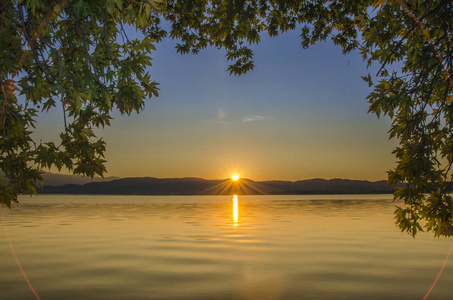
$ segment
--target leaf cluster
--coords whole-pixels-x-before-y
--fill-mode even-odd
[[[128,115],[142,110],[146,99],[158,95],[158,84],[152,81],[147,69],[151,64],[151,53],[154,49],[154,37],[147,33],[147,28],[154,24],[155,17],[164,4],[160,1],[101,0],[97,1],[77,0],[55,2],[50,0],[20,0],[16,1],[1,1],[0,8],[0,100],[1,105],[0,118],[0,167],[5,179],[0,187],[0,203],[8,205],[16,201],[18,193],[34,194],[42,179],[40,174],[43,168],[66,168],[74,173],[90,176],[103,175],[105,171],[104,161],[105,142],[95,136],[95,129],[110,125],[111,115],[113,109]],[[36,143],[33,139],[34,123],[38,113],[44,113],[59,108],[64,124],[59,141]],[[145,34],[143,39],[129,39],[126,29],[130,25]]]
[[[394,195],[395,200],[402,200],[405,206],[396,208],[395,215],[396,223],[401,229],[413,235],[422,230],[433,231],[436,236],[453,236],[452,200],[450,195],[451,167],[453,160],[453,133],[452,128],[453,104],[451,98],[453,83],[452,79],[453,23],[452,4],[444,1],[416,1],[407,3],[396,1],[386,2],[380,6],[367,27],[362,30],[368,62],[375,61],[382,65],[377,75],[380,80],[374,87],[374,91],[368,96],[370,111],[378,116],[387,115],[393,120],[389,136],[398,140],[399,145],[394,152],[397,160],[395,169],[389,172],[389,184],[404,183],[405,187],[397,189]]]

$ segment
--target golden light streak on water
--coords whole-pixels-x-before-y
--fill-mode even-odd
[[[233,197],[233,214],[234,226],[238,226],[238,197],[239,196],[235,195]]]

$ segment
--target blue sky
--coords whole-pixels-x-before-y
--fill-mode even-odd
[[[360,77],[375,69],[368,69],[357,52],[342,56],[341,49],[328,42],[318,44],[305,51],[301,46],[298,32],[294,31],[275,38],[263,36],[261,44],[253,46],[255,57],[255,69],[240,77],[228,75],[225,51],[209,48],[196,55],[179,55],[174,48],[175,42],[168,39],[157,45],[157,50],[152,54],[153,64],[149,70],[154,80],[160,83],[160,95],[148,102],[145,110],[137,116],[125,117],[116,114],[111,127],[99,133],[107,142],[108,175],[129,176],[225,178],[235,171],[246,177],[257,180],[275,179],[295,180],[319,177],[377,180],[386,179],[386,171],[393,167],[395,159],[391,153],[397,141],[388,141],[387,131],[391,127],[388,117],[378,120],[376,116],[367,113],[368,104],[365,98],[371,90]]]
[[[395,158],[391,153],[397,144],[395,140],[388,141],[389,119],[385,117],[380,120],[368,112],[368,104],[365,98],[371,90],[360,76],[376,73],[377,66],[368,69],[358,53],[343,55],[340,48],[329,42],[320,43],[307,50],[301,47],[298,32],[294,31],[272,38],[263,36],[260,44],[253,46],[255,57],[255,69],[242,76],[231,76],[227,71],[228,63],[223,50],[208,48],[196,55],[179,55],[174,48],[175,41],[167,39],[156,45],[157,50],[152,53],[153,63],[149,70],[153,80],[160,83],[160,96],[149,100],[145,108],[139,115],[125,116],[115,113],[111,127],[97,132],[107,143],[107,176],[133,177],[146,176],[166,178],[179,177],[200,177],[208,179],[222,179],[237,173],[244,177],[256,180],[297,180],[315,178],[340,178],[374,180],[386,180],[386,172],[395,165]],[[56,139],[64,127],[59,108],[39,120],[43,140]]]

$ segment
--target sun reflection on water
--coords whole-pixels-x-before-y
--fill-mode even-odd
[[[238,226],[238,197],[239,196],[235,195],[233,197],[233,214],[234,226]]]

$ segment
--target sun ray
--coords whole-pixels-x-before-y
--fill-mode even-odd
[[[259,185],[248,179],[240,179],[240,177],[234,181],[235,175],[239,176],[238,174],[234,174],[231,178],[223,180],[213,186],[207,188],[201,192],[201,194],[218,195],[227,195],[240,194],[244,195],[251,194],[267,194]]]
[[[232,184],[232,182],[230,181],[228,181],[227,185],[223,188],[220,194],[231,194],[229,193],[225,193],[225,191],[229,190],[227,189],[231,190]]]
[[[221,194],[221,192],[224,188],[229,182],[229,180],[224,180],[219,183],[202,191],[201,194],[212,194],[216,195]],[[213,192],[210,192],[211,191]]]
[[[266,194],[266,192],[261,189],[257,186],[251,182],[249,181],[242,181],[241,183],[241,187],[243,185],[245,190],[249,191],[247,190],[251,189],[252,191],[253,192],[258,192],[260,194]]]

